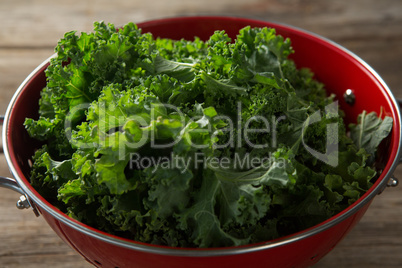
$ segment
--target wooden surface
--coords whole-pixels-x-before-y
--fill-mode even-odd
[[[272,0],[206,0],[188,1],[180,0],[160,1],[118,0],[87,1],[79,0],[68,1],[26,0],[0,0],[0,114],[4,114],[8,103],[17,87],[34,68],[53,53],[53,48],[67,30],[91,31],[93,22],[103,20],[118,25],[122,25],[130,21],[139,22],[150,19],[186,15],[235,15],[275,21],[294,25],[314,32],[336,41],[361,57],[379,73],[392,90],[397,98],[402,98],[402,0],[339,0],[335,1],[297,0],[276,1]],[[363,219],[341,243],[314,267],[402,267],[402,186],[390,189],[376,197]],[[36,218],[30,210],[18,211],[15,206],[19,194],[0,188],[0,267],[80,267],[92,267],[60,240],[41,217]],[[0,175],[10,176],[4,156],[0,154]],[[395,176],[402,179],[402,168],[397,168]]]

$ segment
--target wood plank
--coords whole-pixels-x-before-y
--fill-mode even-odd
[[[6,47],[25,46],[53,46],[64,33],[71,30],[82,31],[91,31],[93,21],[103,21],[123,25],[129,21],[140,22],[148,19],[199,14],[204,15],[229,15],[251,17],[291,24],[326,36],[331,39],[344,38],[353,38],[377,36],[378,38],[401,35],[402,6],[398,0],[390,0],[382,1],[370,0],[350,1],[346,0],[338,1],[324,1],[310,0],[304,1],[290,0],[282,2],[273,0],[231,0],[217,1],[213,0],[195,1],[183,1],[175,0],[171,1],[157,0],[151,5],[145,1],[136,0],[132,1],[122,0],[112,1],[100,0],[95,3],[73,0],[66,2],[54,2],[47,0],[25,1],[1,0],[0,5],[0,16],[2,24],[2,31],[0,31],[0,46]]]

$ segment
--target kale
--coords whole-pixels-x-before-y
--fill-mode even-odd
[[[141,242],[180,247],[214,247],[240,245],[264,241],[293,233],[315,225],[338,213],[360,198],[372,185],[378,174],[374,165],[376,149],[392,129],[392,118],[364,112],[350,128],[350,137],[334,95],[328,95],[323,84],[314,79],[313,73],[307,69],[298,69],[289,56],[293,51],[290,40],[276,34],[275,29],[244,27],[234,41],[223,31],[217,31],[207,40],[176,40],[155,38],[149,33],[143,33],[133,22],[117,30],[112,24],[94,23],[93,34],[69,32],[60,41],[46,71],[47,83],[41,94],[39,119],[26,118],[25,125],[30,136],[44,142],[33,158],[31,183],[44,197],[71,217],[101,230]]]

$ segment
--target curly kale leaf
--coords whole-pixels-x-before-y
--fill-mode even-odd
[[[45,144],[33,156],[31,183],[40,194],[71,217],[104,231],[142,242],[179,247],[210,247],[235,246],[264,241],[297,232],[326,220],[358,200],[373,184],[378,175],[375,164],[376,149],[392,130],[392,119],[365,112],[359,116],[357,124],[350,125],[350,138],[344,125],[342,110],[328,111],[329,104],[338,109],[334,96],[327,96],[324,85],[313,78],[314,74],[307,69],[299,69],[289,57],[293,52],[290,41],[276,34],[274,29],[244,27],[233,41],[224,31],[217,31],[207,40],[174,40],[154,37],[130,23],[119,29],[110,24],[96,22],[92,33],[68,32],[60,41],[46,71],[47,83],[41,94],[38,119],[26,118],[25,125],[29,135]],[[315,155],[326,155],[328,144],[337,148],[335,166]],[[328,154],[327,159],[333,160],[335,154]]]
[[[383,140],[388,136],[391,130],[393,125],[393,121],[391,117],[387,116],[382,119],[374,112],[368,113],[364,110],[363,113],[358,116],[357,120],[357,124],[351,124],[349,125],[351,137],[354,142],[358,148],[364,148],[367,153],[371,155],[370,160],[371,164],[374,161],[376,152],[378,147]]]

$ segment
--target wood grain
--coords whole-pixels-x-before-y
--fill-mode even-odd
[[[330,1],[308,0],[240,0],[156,1],[122,0],[112,1],[100,0],[84,1],[78,0],[66,1],[32,0],[19,1],[11,0],[0,0],[0,114],[4,114],[9,101],[21,82],[38,65],[53,53],[53,48],[65,32],[73,30],[82,31],[91,31],[93,21],[111,22],[117,25],[122,25],[130,21],[139,22],[151,19],[177,16],[200,15],[229,15],[269,20],[293,25],[314,32],[337,42],[358,55],[377,71],[392,90],[397,98],[402,98],[402,2],[398,0],[346,0]],[[363,219],[335,249],[318,263],[314,267],[402,267],[402,186],[390,189],[376,197]],[[20,195],[5,189],[0,189],[0,267],[25,267],[29,268],[46,267],[91,267],[86,261],[60,240],[41,217],[36,218],[30,210],[18,211],[14,206]],[[4,156],[0,155],[0,175],[10,176]],[[402,178],[402,168],[398,167],[395,173],[396,177]]]

